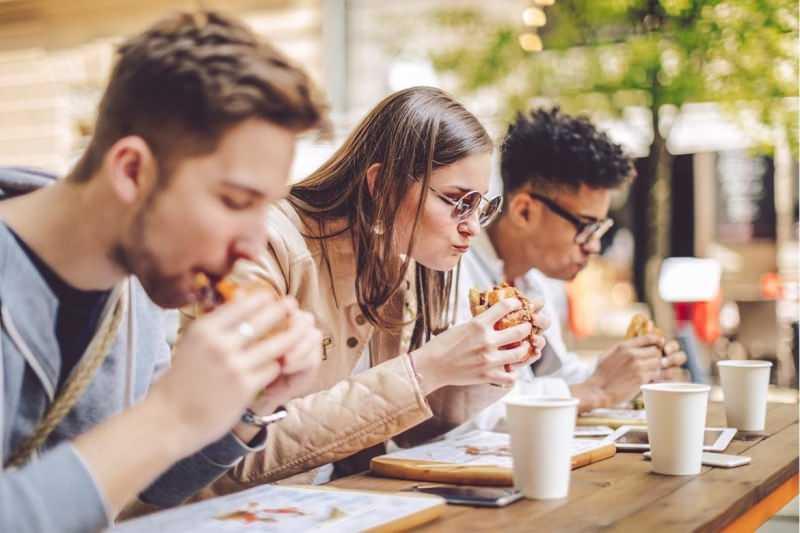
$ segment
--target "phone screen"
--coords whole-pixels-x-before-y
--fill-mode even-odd
[[[631,430],[624,434],[617,439],[617,442],[624,444],[649,444],[648,435],[646,431]]]
[[[515,501],[521,497],[521,493],[512,489],[492,487],[442,486],[438,486],[416,487],[417,491],[442,497],[450,503],[470,505],[497,506],[501,506],[506,505]]]
[[[722,432],[718,430],[706,430],[704,434],[704,446],[711,446],[715,444],[722,434]]]

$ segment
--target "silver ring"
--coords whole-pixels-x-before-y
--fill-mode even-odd
[[[251,340],[255,335],[255,331],[253,327],[250,323],[245,321],[240,324],[238,328],[238,334],[246,340]]]

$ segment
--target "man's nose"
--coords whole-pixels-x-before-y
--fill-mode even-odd
[[[602,249],[601,240],[600,238],[592,237],[585,243],[581,247],[582,251],[588,255],[596,255],[600,253]]]
[[[266,225],[263,223],[253,225],[234,239],[230,248],[230,253],[233,261],[241,258],[248,259],[254,259],[259,254],[260,250],[265,244],[267,240],[267,232]]]

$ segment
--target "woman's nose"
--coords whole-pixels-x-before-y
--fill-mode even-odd
[[[460,233],[468,235],[473,236],[477,235],[480,231],[480,226],[478,212],[472,213],[469,217],[461,222],[458,227]]]

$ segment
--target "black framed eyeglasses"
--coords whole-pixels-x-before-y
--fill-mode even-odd
[[[540,201],[553,212],[569,222],[576,228],[576,233],[574,241],[578,245],[583,246],[596,239],[601,239],[613,225],[614,221],[609,218],[601,220],[588,220],[567,210],[548,197],[531,191],[527,191],[530,196]]]
[[[452,216],[459,221],[467,220],[471,215],[477,211],[479,223],[482,227],[488,225],[497,215],[500,211],[502,206],[502,195],[488,198],[477,191],[469,191],[457,200],[453,199],[429,185],[429,189],[439,198],[454,207]]]

